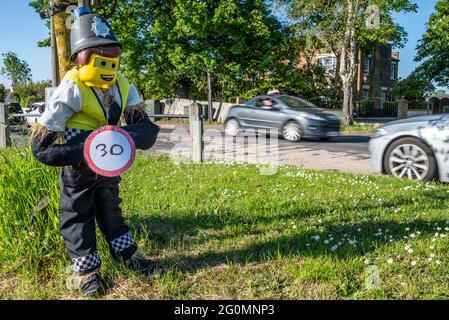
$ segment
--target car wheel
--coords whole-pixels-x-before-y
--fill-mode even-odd
[[[437,163],[434,155],[432,151],[425,143],[418,139],[414,138],[402,138],[393,143],[387,148],[384,159],[384,168],[387,174],[400,178],[407,178],[413,181],[421,181],[419,180],[429,181],[435,179],[437,175]]]
[[[282,130],[282,134],[284,139],[289,141],[296,142],[300,141],[302,137],[302,131],[300,126],[297,122],[293,121],[290,121],[284,126]]]
[[[232,136],[236,136],[241,132],[240,123],[235,119],[230,119],[226,121],[225,126],[225,133],[228,135]]]

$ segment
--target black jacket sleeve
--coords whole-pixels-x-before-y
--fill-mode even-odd
[[[34,136],[32,140],[32,153],[37,160],[49,166],[74,166],[84,161],[84,156],[83,152],[85,140],[93,131],[86,131],[71,139],[66,144],[56,144],[57,132],[51,132],[43,136]],[[135,143],[137,149],[146,150],[152,147],[156,140],[160,128],[152,122],[144,111],[136,110],[137,111],[125,113],[125,118],[128,125],[121,127],[131,135]]]
[[[83,161],[84,157],[83,153],[84,143],[86,139],[92,131],[87,131],[73,138],[68,142],[64,144],[56,144],[57,134],[55,131],[45,135],[38,135],[33,137],[31,144],[32,152],[34,156],[38,161],[50,166],[61,166],[76,165]]]
[[[148,116],[143,109],[136,109],[136,110],[125,112],[125,118],[127,125],[121,128],[130,134],[133,138],[137,149],[146,150],[152,147],[156,141],[158,133],[160,128],[151,121]]]

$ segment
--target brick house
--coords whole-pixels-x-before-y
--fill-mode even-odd
[[[356,101],[360,101],[372,98],[376,101],[378,108],[382,108],[384,102],[392,99],[392,89],[398,78],[399,52],[393,52],[391,46],[379,44],[373,48],[369,54],[358,53],[358,64],[356,77],[354,85],[354,97]],[[311,59],[309,59],[309,63],[317,63],[321,65],[329,76],[331,81],[336,75],[339,65],[337,56],[333,53],[326,52],[326,50],[321,50]],[[300,57],[300,65],[303,66],[307,63],[306,57]]]
[[[391,46],[382,45],[378,45],[367,55],[359,54],[359,61],[361,61],[358,67],[356,87],[357,100],[365,100],[369,98],[378,98],[381,103],[388,100],[392,100],[392,89],[398,79],[399,52],[392,52]]]

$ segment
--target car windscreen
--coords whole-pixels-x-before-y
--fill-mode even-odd
[[[245,105],[250,107],[254,107],[257,100],[257,98],[252,98],[252,99],[246,102]]]
[[[294,108],[318,108],[317,106],[310,102],[303,99],[291,96],[281,96],[277,98],[289,107]]]

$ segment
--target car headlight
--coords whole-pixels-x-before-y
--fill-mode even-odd
[[[324,118],[314,115],[310,114],[309,114],[305,116],[306,119],[320,121],[325,120]]]
[[[381,128],[377,129],[374,133],[373,138],[378,138],[386,135],[390,132],[389,131],[383,128]]]

